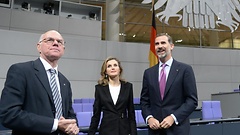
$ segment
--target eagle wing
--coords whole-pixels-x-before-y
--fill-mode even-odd
[[[239,11],[240,13],[240,1],[238,0],[159,0],[155,3],[154,7],[155,9],[156,10],[163,6],[167,2],[166,6],[164,10],[158,13],[156,13],[156,17],[162,22],[168,24],[169,19],[172,17],[179,17],[178,21],[182,19],[182,24],[184,27],[201,28],[205,28],[209,29],[210,28],[214,29],[216,26],[215,24],[219,25],[220,24],[230,28],[231,32],[232,32],[238,28],[240,20]],[[152,0],[143,0],[142,2],[143,4],[147,4],[152,2]],[[183,10],[183,15],[177,13],[182,10]]]

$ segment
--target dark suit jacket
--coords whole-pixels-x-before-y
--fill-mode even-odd
[[[0,120],[4,126],[13,130],[13,135],[50,135],[52,127],[54,122],[55,110],[52,94],[47,75],[43,65],[39,58],[37,60],[24,63],[15,64],[10,67],[8,71],[6,80],[4,88],[2,92],[0,103]],[[66,118],[77,118],[72,108],[72,92],[70,87],[70,83],[59,71],[58,75],[60,83],[63,108],[63,116]],[[57,134],[56,133],[51,134]]]
[[[132,84],[127,82],[128,83],[121,82],[121,86],[119,96],[115,106],[114,104],[109,90],[109,85],[106,86],[98,85],[95,86],[95,97],[94,108],[93,117],[92,117],[89,131],[89,135],[95,135],[96,130],[97,130],[100,119],[101,111],[103,112],[103,117],[102,117],[99,131],[100,135],[137,135],[136,128],[135,113],[134,109],[133,100],[133,89]]]
[[[171,66],[167,80],[165,92],[163,100],[161,99],[158,80],[159,76],[158,77],[159,71],[159,64],[156,65],[146,70],[145,70],[143,78],[143,84],[140,101],[142,108],[142,113],[144,120],[148,115],[153,115],[153,117],[157,119],[161,122],[165,117],[173,113],[179,123],[177,126],[174,122],[173,126],[166,130],[167,135],[188,135],[190,128],[189,115],[194,111],[197,106],[198,102],[196,85],[194,73],[191,66],[187,65],[188,64],[181,63],[175,60],[173,60],[172,66]],[[161,130],[154,131],[149,128],[149,135],[153,135],[158,134]]]

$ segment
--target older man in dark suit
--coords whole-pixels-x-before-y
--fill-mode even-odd
[[[60,135],[76,135],[79,131],[76,120],[76,116],[73,111],[72,106],[72,93],[69,81],[57,69],[57,62],[64,53],[65,48],[63,37],[56,30],[51,30],[41,35],[37,48],[41,56],[36,60],[23,63],[14,64],[9,68],[4,88],[2,92],[0,103],[0,119],[2,124],[6,127],[12,130],[12,135]],[[54,73],[50,72],[50,70],[57,71]]]
[[[155,47],[156,53],[159,58],[159,63],[156,65],[144,71],[143,82],[140,101],[142,109],[142,114],[146,122],[149,126],[149,135],[188,135],[190,130],[190,126],[189,115],[194,111],[198,104],[197,92],[195,78],[194,73],[191,66],[177,61],[173,59],[171,54],[174,47],[172,39],[169,35],[163,33],[156,36],[155,42]]]

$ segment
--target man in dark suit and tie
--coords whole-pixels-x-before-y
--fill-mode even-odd
[[[0,103],[0,119],[2,124],[6,127],[12,130],[12,135],[68,135],[76,135],[79,131],[77,124],[76,116],[74,113],[72,106],[72,93],[70,83],[64,75],[57,70],[58,66],[57,62],[64,53],[65,48],[64,44],[64,40],[60,33],[54,30],[51,30],[43,34],[42,34],[38,43],[37,47],[40,57],[36,60],[22,63],[14,64],[9,68],[5,84],[2,93]],[[50,69],[53,70],[53,74],[49,73]],[[56,89],[55,94],[53,94],[53,89]]]
[[[191,66],[183,63],[179,62],[172,58],[172,52],[174,45],[171,37],[168,34],[162,33],[155,38],[155,47],[156,53],[159,59],[159,63],[156,65],[145,70],[143,77],[143,81],[140,101],[142,109],[142,113],[143,117],[146,121],[149,126],[149,135],[189,135],[190,129],[190,125],[189,116],[196,108],[198,104],[197,92],[195,78],[193,70]]]

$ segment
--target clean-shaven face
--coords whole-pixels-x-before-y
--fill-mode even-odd
[[[120,68],[118,62],[115,60],[109,60],[107,63],[107,65],[106,72],[108,76],[113,78],[117,76],[120,76]]]

